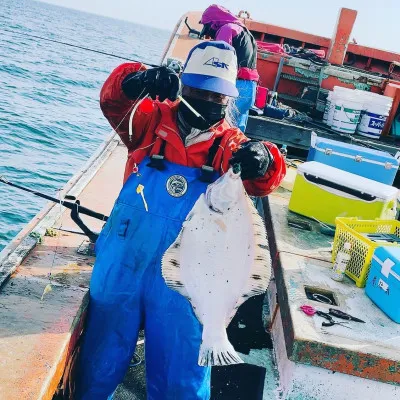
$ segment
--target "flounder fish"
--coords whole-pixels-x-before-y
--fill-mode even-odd
[[[269,283],[271,274],[271,264],[264,222],[246,193],[239,172],[230,168],[227,173],[208,186],[206,193],[201,195],[188,215],[176,240],[166,251],[162,260],[162,273],[168,287],[178,292],[189,300],[198,319],[203,326],[202,341],[200,348],[198,362],[200,366],[218,366],[234,364],[243,362],[227,338],[226,328],[235,314],[239,306],[248,298],[265,292]]]

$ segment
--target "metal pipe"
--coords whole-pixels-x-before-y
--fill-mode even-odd
[[[278,84],[279,84],[280,79],[283,67],[284,61],[284,57],[281,57],[280,60],[277,73],[275,80],[274,87],[273,86],[273,91],[276,92]]]

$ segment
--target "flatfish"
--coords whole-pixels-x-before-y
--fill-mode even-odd
[[[178,292],[189,300],[198,319],[203,326],[202,341],[199,352],[198,364],[202,366],[218,366],[234,364],[243,362],[227,338],[226,328],[235,314],[239,306],[248,298],[265,292],[269,283],[271,274],[271,263],[264,223],[245,191],[239,172],[230,168],[227,173],[208,186],[206,193],[200,196],[186,218],[178,237],[165,253],[162,260],[162,273],[168,287]]]

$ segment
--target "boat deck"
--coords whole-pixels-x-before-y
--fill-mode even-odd
[[[293,381],[288,386],[295,386],[295,371],[289,379],[293,365],[304,365],[312,368],[307,372],[315,374],[316,380],[305,385],[302,399],[314,398],[321,399],[328,395],[333,399],[343,399],[343,384],[351,385],[353,398],[379,399],[383,397],[392,399],[400,397],[400,325],[393,322],[365,295],[364,289],[357,288],[347,276],[344,282],[335,282],[330,278],[332,237],[320,233],[318,223],[292,213],[288,209],[290,191],[281,187],[264,201],[265,219],[270,242],[271,256],[274,261],[275,289],[270,287],[271,314],[276,316],[272,330],[282,383],[285,387],[285,379]],[[317,316],[309,317],[300,310],[301,305],[311,305],[320,310],[328,312],[332,306],[308,299],[305,292],[306,287],[316,289],[323,293],[332,291],[339,309],[365,321],[366,323],[349,322],[349,328],[338,325],[326,328],[321,325],[325,320]],[[288,226],[288,218],[311,223],[312,232]],[[319,388],[317,375],[321,373],[326,383]],[[281,363],[279,352],[285,353]],[[336,371],[335,376],[327,373],[331,371]],[[331,385],[336,378],[338,385]],[[288,174],[288,179],[293,179],[293,175]],[[272,294],[277,293],[277,302]]]
[[[0,268],[3,278],[17,268],[0,290],[0,398],[6,400],[52,399],[63,373],[65,366],[80,333],[87,302],[88,286],[95,258],[77,254],[76,250],[84,240],[84,236],[62,232],[57,237],[43,236],[43,242],[35,246],[35,239],[29,236],[30,232],[42,233],[45,227],[58,227],[62,224],[63,229],[78,230],[64,208],[60,214],[60,206],[49,204],[17,237],[1,254],[3,259]],[[67,184],[64,193],[78,195],[82,203],[104,214],[109,214],[118,192],[122,186],[122,173],[126,157],[126,149],[112,138],[101,152],[93,157],[88,166]],[[53,290],[40,299],[49,280],[48,275],[51,271]],[[101,230],[101,222],[87,219],[91,227]]]
[[[285,343],[283,351],[292,364],[312,366],[318,371],[337,371],[336,377],[350,376],[367,378],[368,387],[381,390],[392,398],[400,395],[400,387],[388,383],[400,383],[400,345],[397,339],[400,335],[400,326],[393,323],[365,297],[364,293],[350,282],[336,283],[328,277],[331,238],[319,234],[316,229],[312,232],[305,232],[289,228],[286,222],[289,191],[280,189],[264,201],[265,217],[268,228],[271,251],[274,261],[275,279],[279,308],[275,307],[274,301],[270,301],[271,315],[265,317],[270,320],[274,337],[274,352],[283,353],[278,341]],[[86,237],[62,231],[57,237],[43,236],[43,242],[36,245],[31,232],[44,233],[45,228],[62,226],[63,229],[77,230],[67,212],[54,205],[48,205],[0,255],[0,268],[2,279],[12,272],[11,276],[3,285],[0,292],[0,398],[7,400],[52,399],[81,330],[87,303],[88,286],[94,259],[76,252]],[[246,361],[244,368],[236,366],[213,370],[213,399],[225,399],[228,390],[260,393],[258,398],[271,399],[277,396],[277,384],[268,335],[263,328],[250,326],[256,320],[262,321],[257,311],[247,330],[234,342]],[[82,204],[108,215],[121,186],[127,150],[113,137],[79,174],[67,184],[64,193],[78,196]],[[352,330],[335,326],[322,331],[320,320],[303,315],[298,309],[301,304],[308,303],[303,289],[306,285],[333,290],[342,310],[365,320],[366,324],[352,323]],[[118,388],[116,399],[134,398],[145,399],[144,368],[140,366],[129,370],[123,385]],[[51,271],[53,289],[40,300]],[[252,335],[257,329],[262,343],[254,344]],[[243,305],[243,316],[249,313],[251,299]],[[276,326],[278,322],[283,326],[281,336],[276,336]],[[88,220],[90,226],[100,230],[101,223]],[[288,370],[281,370],[281,380],[288,379]],[[234,321],[237,326],[243,327],[241,315]],[[274,297],[274,283],[269,291],[270,300]],[[314,395],[310,396],[301,399],[320,399]]]

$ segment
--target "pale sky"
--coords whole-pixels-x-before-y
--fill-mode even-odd
[[[217,4],[223,5],[235,13],[241,10],[247,10],[253,19],[307,32],[331,38],[334,29],[339,9],[345,7],[357,10],[358,14],[352,36],[357,40],[358,44],[389,50],[400,53],[400,0],[259,0],[218,0]],[[79,0],[44,0],[47,2],[67,7],[152,26],[172,30],[179,18],[187,11],[201,11],[214,2],[210,0]]]

